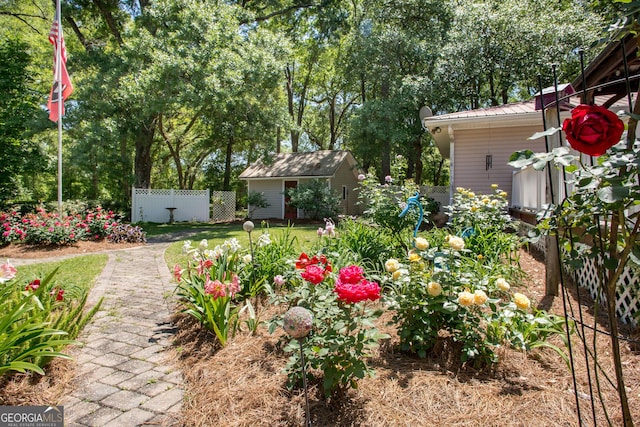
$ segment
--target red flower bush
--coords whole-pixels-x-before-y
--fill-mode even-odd
[[[572,116],[564,121],[563,126],[563,130],[566,134],[569,143],[573,149],[592,156],[599,156],[603,154],[611,147],[619,142],[624,130],[624,123],[620,120],[616,114],[601,106],[593,105],[579,105],[572,110]]]
[[[339,276],[335,283],[334,291],[340,300],[352,304],[367,300],[374,301],[380,298],[380,287],[377,283],[366,280],[363,276],[363,268],[354,265],[340,269]]]

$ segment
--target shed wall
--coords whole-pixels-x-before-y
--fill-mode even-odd
[[[283,218],[283,181],[279,177],[278,179],[266,180],[254,180],[248,181],[248,192],[262,192],[270,206],[263,208],[256,208],[252,213],[252,218],[256,219]],[[249,211],[253,208],[249,205]]]

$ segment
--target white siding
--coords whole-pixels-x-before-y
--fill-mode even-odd
[[[283,203],[284,198],[283,191],[283,183],[282,179],[275,179],[271,180],[254,180],[248,181],[248,192],[262,192],[270,206],[263,208],[256,208],[252,214],[252,219],[256,219],[283,218]]]
[[[452,188],[461,187],[466,188],[479,194],[488,194],[492,192],[491,185],[496,184],[511,197],[513,173],[516,169],[508,165],[509,158],[515,151],[529,149],[535,152],[545,151],[544,138],[533,140],[526,139],[536,132],[542,131],[541,126],[525,126],[523,127],[514,127],[462,130],[455,130],[455,149],[452,154],[455,171],[452,184]],[[486,155],[492,155],[492,168],[486,169]]]

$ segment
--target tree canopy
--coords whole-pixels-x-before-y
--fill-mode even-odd
[[[528,99],[537,91],[537,78],[552,62],[559,63],[559,80],[570,81],[580,68],[575,48],[592,46],[618,9],[610,4],[549,0],[363,0],[341,1],[264,0],[258,1],[142,0],[62,0],[62,19],[68,54],[67,66],[75,87],[64,118],[64,199],[89,199],[126,210],[132,187],[243,189],[237,175],[248,163],[280,151],[308,151],[320,149],[349,149],[365,169],[373,168],[380,178],[390,173],[393,156],[401,155],[407,159],[407,176],[422,184],[444,184],[444,161],[421,126],[417,111],[425,105],[437,114]],[[46,101],[51,85],[51,47],[46,38],[54,16],[54,3],[45,0],[7,1],[0,4],[0,59],[3,106],[0,112],[0,202],[54,200],[56,125],[47,120]]]

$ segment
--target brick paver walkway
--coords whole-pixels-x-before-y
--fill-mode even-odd
[[[162,256],[169,243],[149,243],[143,247],[118,251],[108,252],[109,260],[91,292],[88,305],[93,305],[104,295],[102,308],[78,338],[84,345],[71,353],[78,364],[76,389],[60,403],[64,406],[66,426],[95,426],[126,427],[142,425],[176,426],[183,396],[181,374],[170,361],[166,350],[170,346],[174,330],[170,322],[173,304],[170,272]]]

